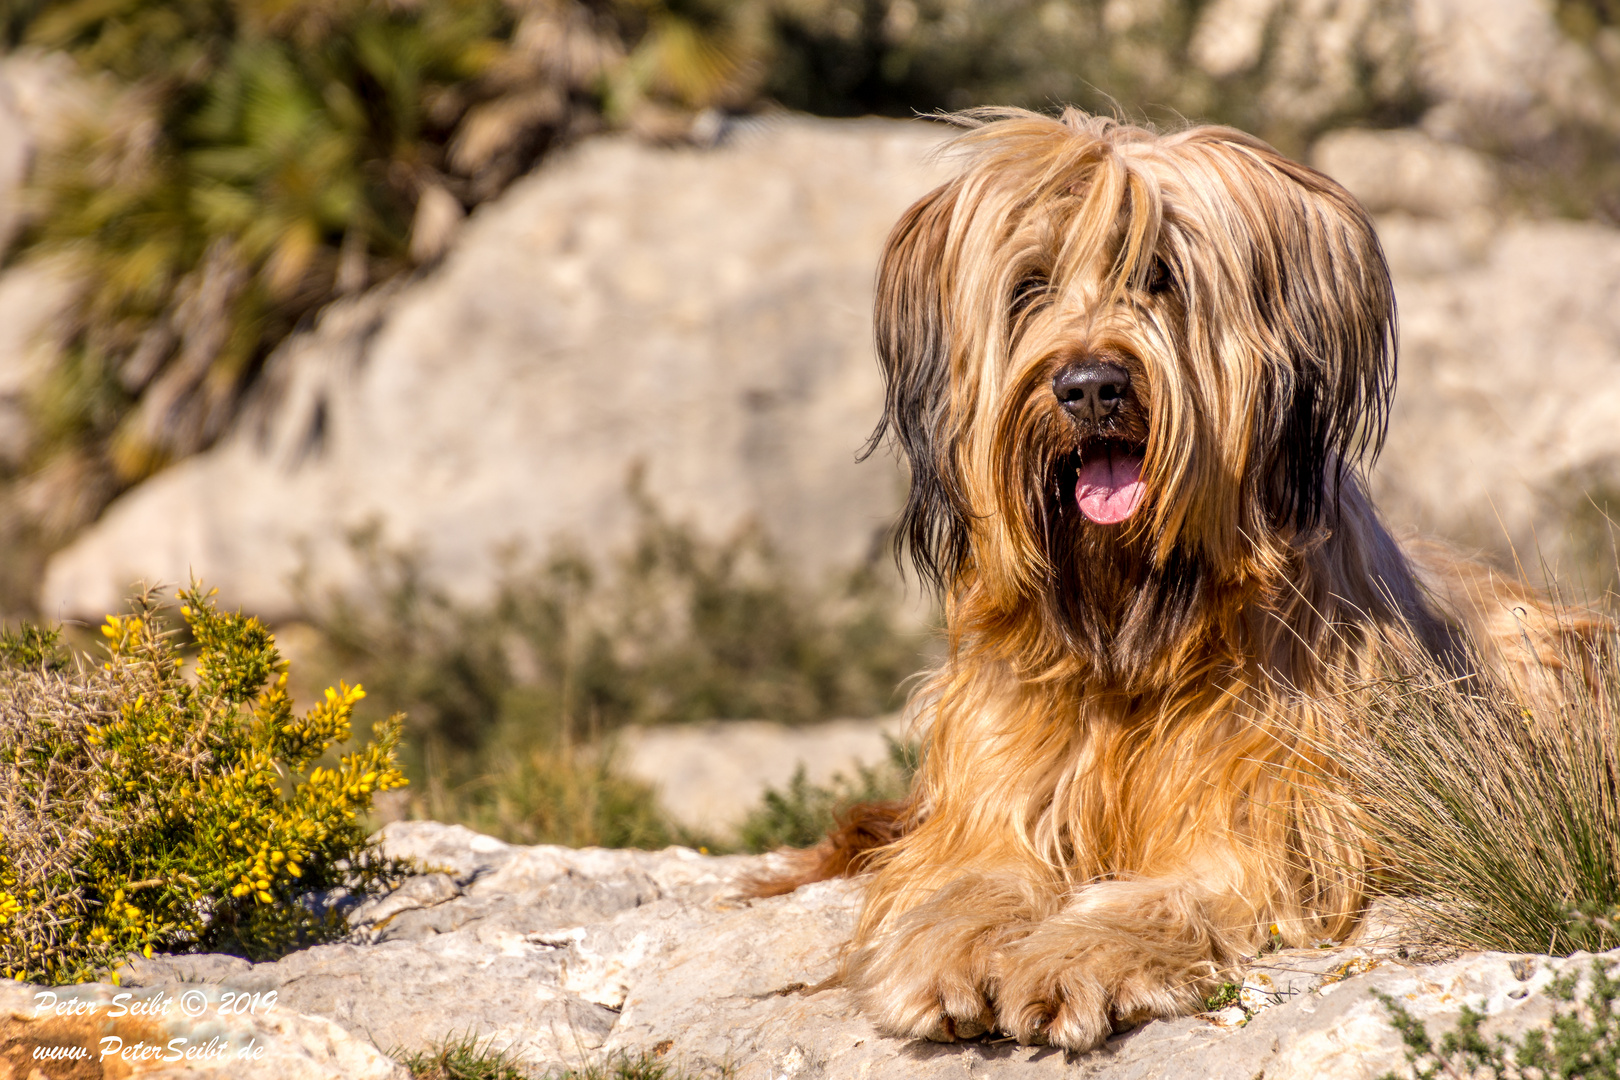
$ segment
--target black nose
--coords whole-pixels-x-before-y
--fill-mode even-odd
[[[1054,377],[1052,385],[1054,394],[1064,409],[1077,419],[1100,421],[1116,411],[1129,389],[1130,377],[1126,370],[1112,363],[1089,361],[1066,366]]]

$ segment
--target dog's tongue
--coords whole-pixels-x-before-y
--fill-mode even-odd
[[[1077,474],[1076,499],[1081,510],[1090,521],[1100,524],[1112,524],[1126,520],[1135,512],[1145,492],[1145,486],[1141,480],[1142,456],[1109,450],[1083,464]]]

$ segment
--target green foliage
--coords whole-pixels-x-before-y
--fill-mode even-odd
[[[658,821],[645,788],[609,778],[608,758],[576,747],[597,744],[628,725],[727,719],[768,719],[793,724],[844,716],[875,716],[900,704],[900,682],[924,666],[925,633],[896,624],[894,584],[876,571],[860,571],[817,591],[798,583],[756,532],[746,531],[724,543],[705,541],[638,499],[643,518],[633,548],[600,573],[580,555],[563,554],[534,570],[511,570],[489,605],[461,605],[423,586],[412,559],[362,547],[373,581],[364,594],[311,603],[335,661],[360,675],[382,709],[408,711],[414,721],[406,771],[419,779],[417,811],[434,819],[464,821],[520,842],[606,843],[616,836],[659,847],[677,834]]]
[[[64,661],[60,645],[61,635],[58,629],[37,627],[31,624],[24,624],[16,630],[9,628],[0,628],[0,662],[13,668],[34,669],[53,671],[61,667]]]
[[[374,892],[399,871],[374,854],[356,817],[369,809],[372,795],[405,783],[393,762],[402,718],[378,724],[374,739],[325,766],[316,762],[351,739],[350,716],[363,691],[341,684],[303,716],[295,715],[285,689],[287,670],[267,629],[256,618],[218,611],[209,595],[195,587],[181,592],[180,613],[197,644],[189,673],[151,593],[136,598],[129,615],[110,615],[102,627],[107,657],[100,665],[78,656],[71,664],[55,653],[55,634],[26,629],[0,643],[0,912],[0,968],[7,976],[54,983],[90,979],[131,953],[199,949],[263,959],[346,931],[340,916],[307,900],[341,888],[360,898]]]
[[[443,780],[444,771],[431,767],[415,807],[429,819],[456,822],[514,843],[658,849],[677,843],[695,847],[718,846],[711,838],[695,836],[666,818],[651,788],[614,771],[611,756],[601,747],[550,749],[543,745],[519,745],[506,752],[493,751],[478,756],[485,771],[451,789]]]
[[[1437,1077],[1488,1077],[1494,1080],[1611,1080],[1620,1079],[1620,1013],[1615,1009],[1620,983],[1598,958],[1591,961],[1590,982],[1586,998],[1576,1001],[1577,977],[1573,972],[1549,984],[1548,992],[1558,1003],[1549,1030],[1530,1030],[1516,1044],[1503,1034],[1490,1041],[1479,1030],[1486,1016],[1464,1005],[1455,1030],[1445,1033],[1436,1047],[1423,1022],[1412,1016],[1399,1000],[1375,990],[1373,994],[1389,1012],[1392,1025],[1400,1032],[1416,1080],[1433,1080]],[[1379,1080],[1398,1080],[1392,1071]]]
[[[603,1064],[565,1070],[548,1076],[544,1080],[699,1080],[696,1075],[661,1060],[656,1055],[643,1053],[638,1055],[618,1055]],[[718,1074],[710,1074],[716,1080],[726,1080],[730,1070],[722,1069]]]
[[[1354,71],[1350,85],[1325,93],[1321,68],[1296,72],[1298,44],[1282,40],[1287,14],[1272,18],[1250,60],[1223,74],[1212,74],[1195,57],[1194,36],[1208,0],[1166,0],[1160,3],[1123,5],[1102,0],[987,0],[969,5],[952,0],[802,0],[770,6],[775,41],[765,90],[778,101],[813,112],[853,116],[873,112],[892,115],[991,104],[1046,109],[1069,102],[1099,112],[1151,117],[1176,126],[1184,117],[1237,124],[1296,154],[1320,131],[1349,122],[1383,126],[1415,120],[1426,102],[1412,75],[1402,5],[1385,1],[1366,5],[1362,14],[1387,32],[1367,32],[1350,17],[1338,49]],[[1297,85],[1297,93],[1278,95],[1276,86]]]
[[[1538,646],[1548,667],[1531,674],[1533,686],[1511,685],[1485,671],[1464,678],[1442,667],[1378,681],[1366,699],[1366,723],[1337,750],[1370,834],[1364,839],[1391,869],[1392,902],[1441,944],[1466,949],[1565,955],[1576,950],[1606,951],[1620,946],[1620,740],[1620,644],[1611,628],[1579,609],[1557,610],[1563,640]]]
[[[392,1054],[410,1073],[413,1080],[699,1080],[695,1075],[675,1067],[652,1054],[616,1055],[604,1063],[548,1072],[542,1077],[523,1068],[515,1057],[492,1046],[493,1040],[481,1040],[470,1033],[460,1037],[454,1037],[429,1050],[412,1052],[395,1050]],[[725,1080],[722,1072],[716,1080]]]
[[[895,800],[907,795],[917,764],[917,748],[891,739],[889,743],[890,759],[883,767],[858,766],[854,780],[837,774],[829,786],[809,784],[802,764],[795,772],[785,793],[768,786],[760,804],[745,820],[739,830],[740,845],[747,851],[761,853],[784,847],[802,848],[812,846],[825,837],[840,815],[856,803]]]
[[[98,0],[9,7],[0,30],[12,42],[64,50],[104,81],[97,106],[47,144],[33,176],[30,217],[16,257],[57,257],[74,267],[82,286],[53,372],[35,407],[45,436],[33,469],[51,463],[87,497],[50,500],[47,526],[59,535],[79,526],[120,489],[217,438],[271,347],[324,302],[438,255],[463,212],[498,193],[554,142],[617,116],[624,124],[661,109],[694,109],[730,100],[746,80],[740,33],[729,5],[655,0],[428,0],[418,3],[360,0]]]
[[[430,1049],[419,1051],[394,1051],[390,1054],[408,1070],[413,1080],[530,1080],[530,1073],[521,1068],[516,1058],[504,1051],[494,1049],[493,1040],[482,1040],[469,1031],[463,1036],[450,1038]]]
[[[1204,1005],[1206,1011],[1216,1011],[1240,1003],[1242,986],[1238,983],[1228,981],[1222,983],[1216,991],[1205,1000]]]

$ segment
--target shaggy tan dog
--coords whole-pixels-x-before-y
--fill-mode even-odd
[[[1121,1025],[1198,1009],[1230,966],[1277,933],[1288,946],[1347,936],[1367,905],[1370,858],[1333,786],[1332,732],[1352,720],[1343,696],[1371,673],[1405,665],[1490,663],[1525,672],[1559,628],[1532,595],[1434,545],[1398,545],[1365,495],[1359,471],[1380,443],[1394,382],[1394,292],[1370,218],[1340,185],[1235,129],[1203,127],[1163,136],[1070,110],[1057,119],[1011,110],[967,115],[962,174],[913,205],[890,234],[878,277],[877,339],[888,387],[883,425],[908,458],[912,483],[900,530],[918,569],[944,590],[950,659],[919,692],[927,721],[922,768],[906,804],[865,810],[794,881],[869,869],[867,899],[843,974],[877,1025],[888,1033],[948,1041],[999,1028],[1023,1041],[1089,1049]]]

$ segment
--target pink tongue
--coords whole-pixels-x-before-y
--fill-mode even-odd
[[[1141,479],[1142,457],[1110,451],[1084,464],[1079,470],[1076,487],[1076,499],[1081,510],[1090,521],[1100,524],[1113,524],[1126,520],[1135,512],[1145,492],[1145,486]]]

